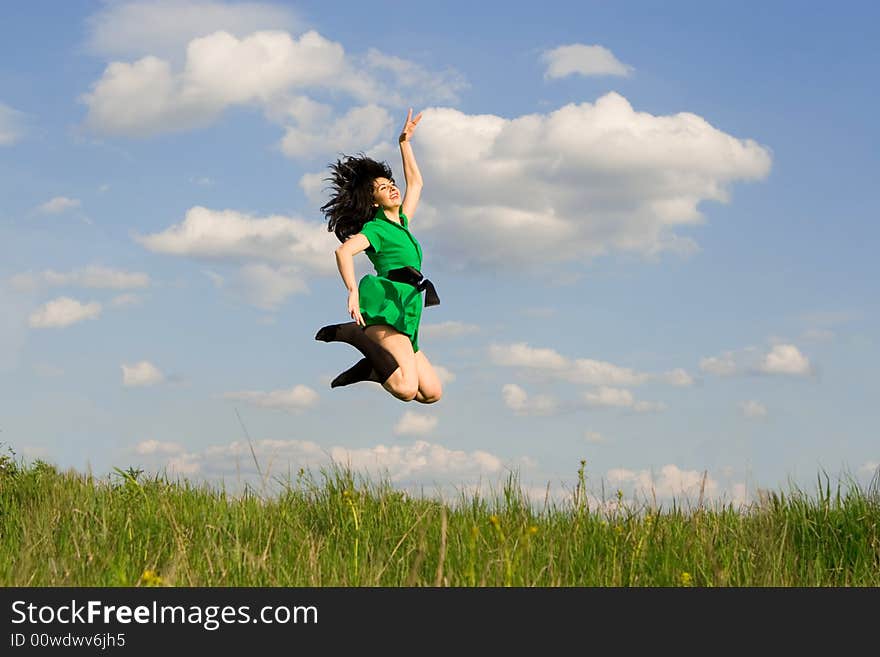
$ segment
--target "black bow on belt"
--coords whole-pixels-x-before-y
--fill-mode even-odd
[[[425,291],[425,306],[430,306],[439,305],[440,301],[433,283],[429,280],[424,278],[422,274],[414,267],[408,266],[388,271],[385,277],[390,280],[409,284],[415,287],[420,291]]]

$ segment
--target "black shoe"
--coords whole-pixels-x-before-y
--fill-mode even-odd
[[[338,331],[341,325],[337,324],[325,326],[316,333],[315,339],[320,341],[329,342],[335,341],[337,338]]]
[[[364,332],[364,328],[354,321],[344,323],[328,325],[321,328],[316,334],[315,339],[320,341],[331,342],[336,341],[349,343],[356,347],[360,344],[363,344],[365,340],[369,340]]]
[[[339,387],[363,381],[372,381],[379,382],[378,378],[373,370],[373,368],[368,359],[363,358],[350,368],[337,376],[331,383],[331,388]]]

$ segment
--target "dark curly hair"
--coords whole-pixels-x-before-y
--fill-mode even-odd
[[[386,162],[379,162],[360,153],[354,156],[344,156],[328,166],[332,174],[324,180],[329,182],[332,194],[330,200],[320,208],[328,221],[328,231],[333,231],[341,242],[360,232],[366,222],[370,220],[374,214],[373,181],[381,177],[393,179],[392,170]]]

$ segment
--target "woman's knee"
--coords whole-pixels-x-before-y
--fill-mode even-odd
[[[442,398],[443,392],[441,385],[437,384],[436,386],[421,387],[419,391],[422,398],[420,401],[428,404],[435,403]]]
[[[416,398],[419,391],[418,382],[417,378],[410,373],[399,368],[386,382],[386,386],[393,395],[404,401],[411,401]]]
[[[400,387],[392,387],[391,390],[392,394],[399,399],[406,402],[413,401],[416,397],[418,393],[418,387],[402,386]]]
[[[396,397],[404,401],[411,401],[417,397],[419,389],[419,374],[409,337],[390,326],[382,325],[367,326],[367,335],[387,350],[396,360],[398,367],[385,382],[384,387]]]

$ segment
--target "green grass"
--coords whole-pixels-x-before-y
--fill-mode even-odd
[[[454,504],[409,496],[385,482],[376,483],[339,468],[301,475],[268,499],[251,492],[236,496],[206,486],[119,470],[105,481],[38,461],[28,466],[0,456],[0,585],[10,586],[666,586],[880,586],[880,495],[876,483],[865,491],[854,485],[833,490],[827,478],[812,497],[800,491],[768,494],[760,505],[740,510],[730,506],[621,509],[607,513],[589,507],[583,494],[584,474],[569,503],[535,508],[523,495],[514,476],[493,499],[463,496]]]

